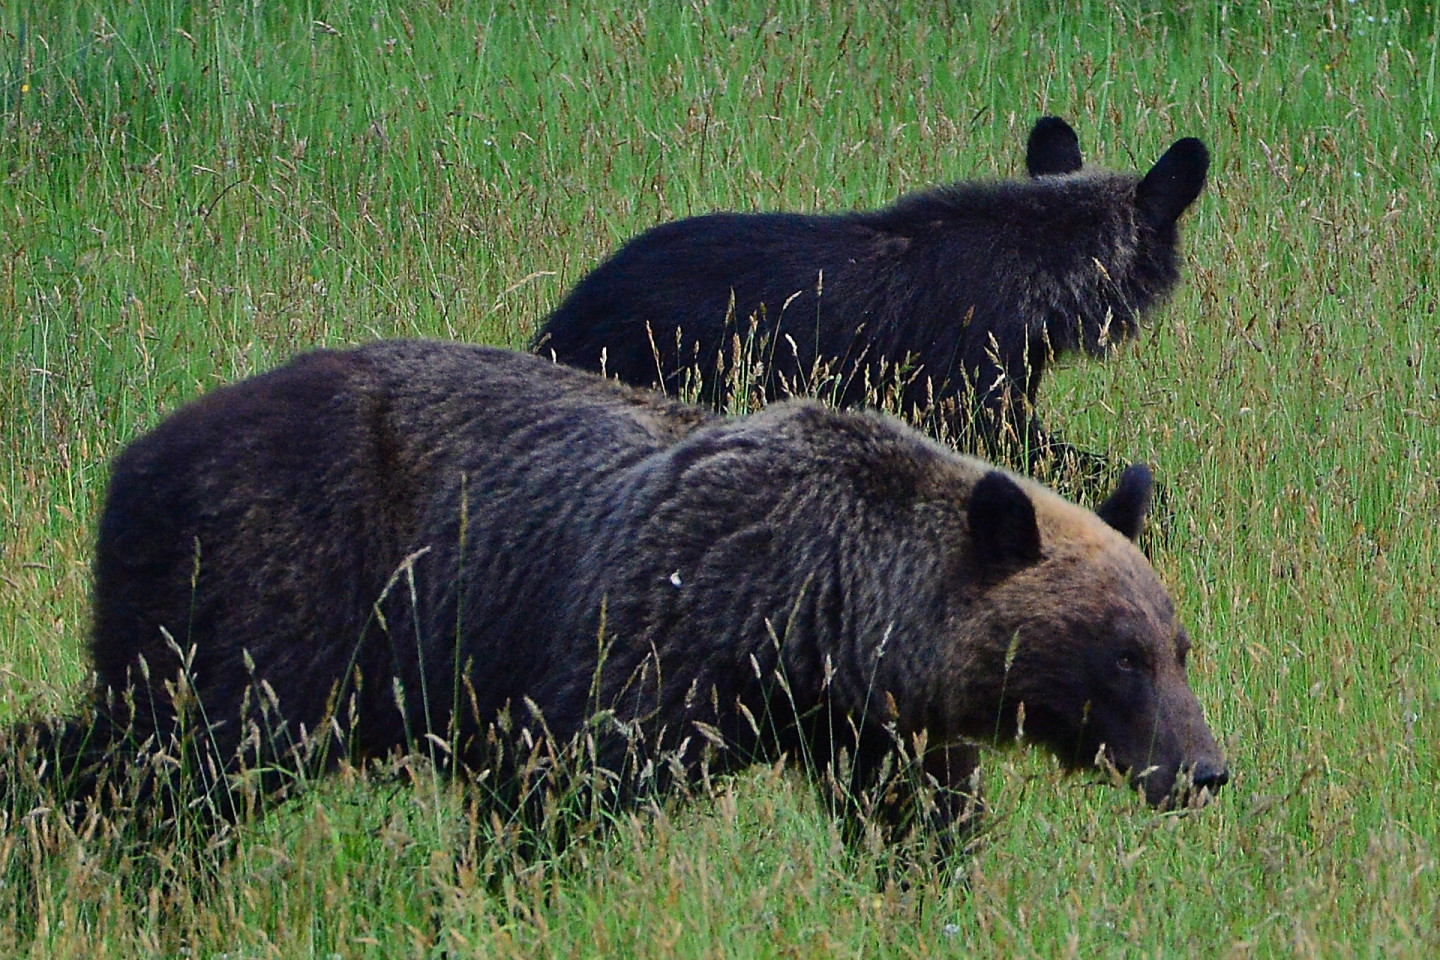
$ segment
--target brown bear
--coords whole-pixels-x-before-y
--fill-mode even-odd
[[[877,785],[909,750],[927,781],[875,814],[890,823],[913,821],[923,786],[928,819],[945,831],[964,817],[979,744],[1014,739],[1017,724],[1071,767],[1113,763],[1159,805],[1226,783],[1227,768],[1185,678],[1188,640],[1163,586],[1134,544],[1149,498],[1150,472],[1135,466],[1094,514],[1035,484],[947,450],[892,418],[793,400],[732,420],[527,355],[440,342],[386,341],[351,350],[311,352],[270,373],[216,390],[179,410],[116,457],[95,547],[92,650],[98,681],[91,718],[31,728],[79,797],[128,770],[142,782],[164,766],[134,764],[147,750],[188,751],[189,791],[209,790],[224,817],[240,815],[239,782],[279,788],[289,771],[424,749],[486,783],[519,783],[507,803],[565,788],[582,765],[615,801],[754,762],[793,755],[858,798]]]
[[[1028,137],[1026,181],[953,183],[906,196],[887,209],[831,215],[717,213],[661,224],[639,235],[581,279],[535,334],[534,349],[569,365],[607,373],[632,384],[681,392],[689,381],[708,402],[723,400],[734,383],[756,384],[769,400],[810,393],[849,407],[892,394],[907,415],[940,415],[956,434],[978,427],[982,439],[1019,441],[1042,453],[1048,441],[1032,412],[1042,376],[1052,358],[1079,351],[1098,357],[1138,332],[1141,315],[1166,297],[1179,279],[1178,220],[1204,187],[1210,157],[1199,139],[1178,139],[1144,176],[1083,168],[1075,130],[1058,117],[1042,117]]]

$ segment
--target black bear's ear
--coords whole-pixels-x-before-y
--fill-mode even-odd
[[[1027,147],[1027,169],[1031,177],[1072,173],[1081,169],[1082,161],[1078,138],[1074,131],[1063,119],[1052,116],[1044,116],[1037,121],[1030,134]]]
[[[1137,463],[1127,467],[1121,476],[1115,490],[1095,511],[1096,515],[1114,529],[1132,541],[1139,536],[1150,506],[1153,486],[1153,475],[1146,465]]]
[[[1137,186],[1136,200],[1138,208],[1155,224],[1173,223],[1197,197],[1205,185],[1209,162],[1209,154],[1202,142],[1195,138],[1185,138],[1178,141],[1162,156]]]
[[[1002,472],[991,470],[977,482],[971,492],[968,510],[968,523],[971,541],[970,545],[974,562],[986,575],[998,579],[1038,561],[1041,555],[1040,537],[1033,502],[1014,480]]]

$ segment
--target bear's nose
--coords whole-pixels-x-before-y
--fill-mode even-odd
[[[1229,782],[1229,775],[1228,768],[1222,763],[1206,760],[1199,760],[1193,767],[1191,773],[1191,779],[1194,789],[1208,789],[1213,793]]]

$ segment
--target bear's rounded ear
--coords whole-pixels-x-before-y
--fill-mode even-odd
[[[1028,173],[1032,177],[1073,173],[1081,169],[1082,161],[1078,138],[1073,129],[1060,117],[1044,116],[1037,121],[1029,135],[1026,160]]]
[[[1114,529],[1132,541],[1136,540],[1142,530],[1151,502],[1154,476],[1146,465],[1137,463],[1126,468],[1122,474],[1115,490],[1095,511],[1096,515]]]
[[[1196,198],[1204,187],[1209,165],[1209,154],[1202,142],[1195,138],[1184,138],[1173,144],[1145,176],[1137,187],[1136,199],[1137,207],[1153,224],[1162,225],[1175,222]]]
[[[968,520],[971,554],[977,567],[989,578],[999,579],[1038,561],[1041,555],[1040,536],[1033,502],[1014,480],[1002,472],[991,469],[972,488],[968,509]]]

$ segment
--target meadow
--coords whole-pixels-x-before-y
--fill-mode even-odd
[[[1440,491],[1440,69],[1435,3],[1179,4],[996,2],[544,3],[447,0],[204,4],[79,1],[0,4],[0,643],[0,722],[75,707],[86,689],[89,545],[111,455],[186,399],[310,347],[424,335],[520,347],[569,285],[626,237],[664,220],[717,209],[838,210],[879,206],[928,183],[1021,174],[1026,132],[1043,112],[1069,119],[1091,164],[1144,170],[1179,136],[1201,136],[1213,152],[1209,185],[1185,219],[1185,281],[1139,341],[1106,363],[1074,362],[1047,381],[1040,403],[1046,423],[1079,446],[1153,464],[1167,491],[1167,530],[1149,548],[1195,642],[1190,679],[1230,757],[1233,783],[1205,810],[1164,813],[1024,749],[987,752],[983,780],[993,813],[984,843],[943,878],[877,887],[872,865],[845,855],[837,827],[794,771],[765,769],[717,783],[713,795],[636,812],[553,858],[516,869],[493,852],[487,820],[462,788],[415,765],[347,771],[241,829],[226,856],[205,860],[183,844],[140,850],[104,821],[74,831],[44,810],[0,809],[0,955],[48,957],[625,957],[1218,956],[1429,957],[1440,955]]]

